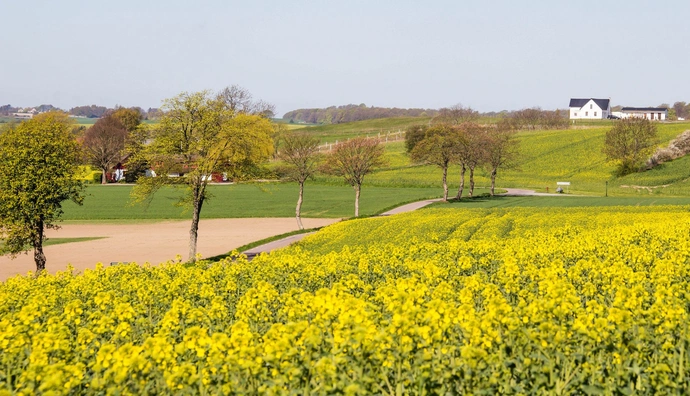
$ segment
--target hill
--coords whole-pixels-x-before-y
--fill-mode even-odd
[[[516,168],[499,171],[497,182],[499,187],[531,188],[545,193],[547,186],[553,193],[557,181],[571,181],[570,193],[604,195],[608,184],[608,193],[615,195],[650,195],[685,196],[690,195],[690,157],[685,157],[663,164],[655,169],[618,178],[613,175],[614,165],[607,162],[602,150],[605,135],[611,124],[610,122],[554,131],[547,130],[525,131],[517,133],[521,148],[521,156]],[[389,166],[370,175],[366,181],[368,185],[405,187],[440,186],[441,175],[439,170],[431,166],[411,164],[401,141],[387,143],[386,149]],[[427,122],[431,118],[390,118],[335,125],[312,127],[305,130],[328,142],[366,135],[370,136],[392,132],[404,131],[407,126]],[[665,145],[677,135],[690,128],[690,122],[680,123],[660,123],[658,128],[661,144]],[[451,187],[457,188],[459,177],[459,167],[452,167],[449,172]],[[490,185],[485,170],[479,170],[476,180],[479,188]],[[322,176],[317,180],[327,183],[340,183],[340,179]]]

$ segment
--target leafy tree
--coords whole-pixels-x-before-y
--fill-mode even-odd
[[[123,159],[125,145],[128,135],[128,131],[118,119],[112,114],[99,119],[92,127],[87,129],[84,133],[82,141],[82,145],[86,161],[91,165],[96,167],[102,171],[101,183],[106,185],[107,181],[106,175],[112,167]]]
[[[515,131],[507,124],[504,122],[493,127],[487,128],[485,135],[484,156],[485,154],[484,162],[490,173],[491,185],[490,195],[494,197],[495,183],[498,169],[514,166],[519,153],[519,142],[515,136]]]
[[[99,118],[105,115],[108,110],[106,107],[94,105],[88,106],[80,106],[70,109],[69,113],[76,116],[92,118]]]
[[[46,258],[42,248],[46,229],[58,229],[57,223],[62,214],[62,202],[69,199],[80,205],[83,201],[82,184],[75,178],[80,162],[80,152],[79,145],[71,132],[71,122],[65,113],[50,112],[41,114],[0,134],[0,237],[5,241],[0,252],[14,256],[30,247],[33,251],[37,273],[45,270]]]
[[[303,194],[305,181],[313,176],[317,169],[317,163],[320,157],[319,152],[320,139],[304,133],[294,133],[283,136],[283,143],[278,157],[287,164],[286,174],[289,179],[295,181],[299,184],[299,195],[296,208],[296,218],[300,230],[304,228],[301,219],[301,208],[303,201]]]
[[[436,125],[426,130],[426,136],[416,144],[410,154],[412,161],[436,165],[442,170],[443,195],[443,201],[447,201],[448,195],[447,172],[450,164],[456,160],[458,153],[458,148],[461,143],[461,136],[456,129],[448,125]]]
[[[456,199],[462,198],[465,184],[465,175],[467,170],[469,170],[469,184],[470,182],[469,196],[473,197],[474,188],[475,184],[474,179],[474,172],[477,166],[481,165],[485,157],[485,148],[486,142],[484,130],[484,126],[474,123],[464,123],[458,127],[459,131],[463,138],[458,141],[460,142],[457,153],[457,160],[461,167],[460,174],[460,183]]]
[[[619,164],[617,172],[620,175],[626,175],[637,171],[644,163],[647,157],[653,152],[658,140],[656,125],[652,121],[638,117],[632,117],[615,121],[613,128],[606,133],[603,151],[608,160],[615,161]]]
[[[427,132],[428,126],[424,125],[415,125],[408,127],[405,133],[405,146],[408,153],[412,152],[412,151],[418,142],[425,138]]]
[[[382,166],[386,163],[383,157],[384,149],[379,140],[362,137],[358,137],[347,141],[339,143],[334,147],[332,152],[327,157],[324,172],[334,174],[343,177],[347,183],[351,185],[355,191],[355,217],[359,217],[359,201],[361,189],[365,176],[370,173],[376,168]]]
[[[267,158],[272,154],[273,145],[270,135],[272,127],[269,121],[263,117],[235,111],[208,91],[192,93],[183,93],[173,98],[165,100],[163,108],[164,112],[159,124],[151,132],[152,143],[144,148],[139,155],[154,168],[158,177],[140,177],[132,193],[135,202],[150,200],[154,193],[163,185],[174,185],[186,187],[186,192],[179,203],[192,209],[192,222],[190,228],[189,261],[195,261],[200,215],[203,205],[210,196],[207,187],[214,173],[229,171],[238,173],[238,169],[250,166]],[[168,177],[170,173],[184,173],[184,177]]]
[[[129,108],[119,107],[109,114],[113,118],[119,121],[129,133],[135,131],[140,124],[143,117],[139,109],[135,108]]]

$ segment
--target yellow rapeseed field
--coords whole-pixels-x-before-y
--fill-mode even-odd
[[[690,214],[687,207],[625,208],[492,209],[482,210],[430,209],[396,216],[343,222],[325,229],[296,246],[248,261],[242,258],[188,266],[170,263],[157,266],[122,265],[87,271],[82,274],[12,278],[0,286],[0,393],[35,394],[521,394],[689,394]]]

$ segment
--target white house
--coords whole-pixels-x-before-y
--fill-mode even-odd
[[[604,99],[586,98],[582,99],[576,98],[570,98],[570,119],[607,119],[610,114],[610,99]]]
[[[655,120],[662,121],[668,118],[668,108],[656,108],[650,107],[644,108],[628,107],[624,107],[621,109],[622,117],[620,118],[631,118],[636,117],[643,118],[651,120]]]

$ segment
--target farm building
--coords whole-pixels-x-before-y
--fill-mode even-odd
[[[668,119],[668,109],[663,107],[659,108],[649,107],[644,108],[628,107],[624,107],[621,109],[622,117],[620,118],[631,118],[636,117],[643,118],[651,120],[657,120],[662,121]]]
[[[610,99],[604,99],[586,98],[582,99],[578,98],[571,98],[569,107],[570,109],[570,119],[607,119],[610,113]]]

